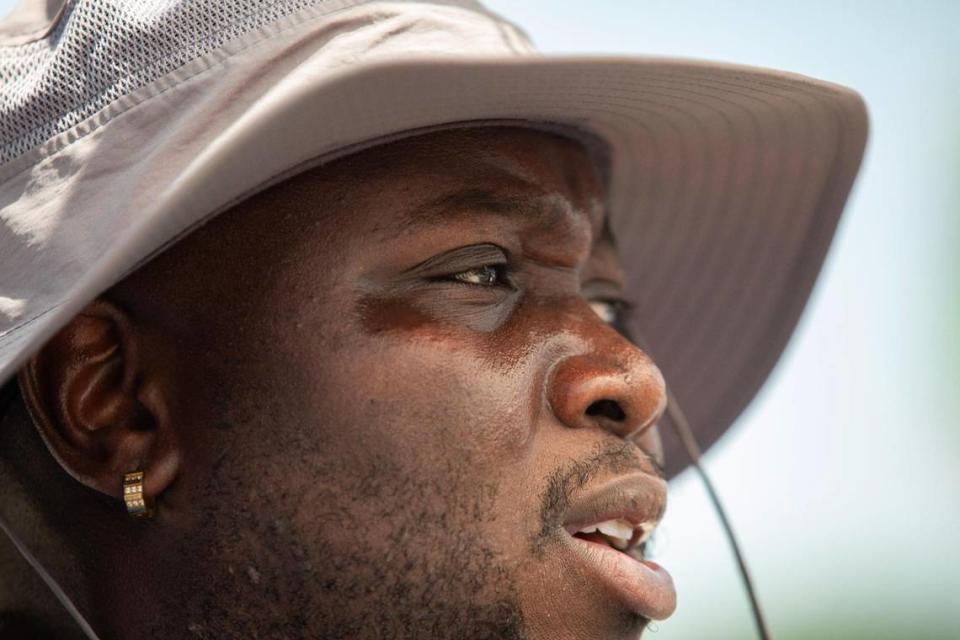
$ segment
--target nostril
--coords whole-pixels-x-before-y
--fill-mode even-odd
[[[586,415],[594,417],[599,416],[607,418],[614,421],[621,422],[625,420],[626,416],[619,403],[608,399],[604,399],[593,402],[586,410]]]

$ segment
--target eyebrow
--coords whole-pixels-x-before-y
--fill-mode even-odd
[[[562,223],[571,216],[580,216],[581,212],[564,197],[562,206],[555,199],[543,194],[529,195],[511,195],[485,188],[467,188],[444,194],[420,204],[405,212],[400,222],[400,234],[449,220],[451,215],[481,212],[506,219],[515,219],[522,217],[534,220],[543,227],[552,227]],[[597,232],[596,221],[591,219],[591,227]]]

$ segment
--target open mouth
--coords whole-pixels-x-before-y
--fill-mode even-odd
[[[571,535],[575,538],[596,544],[605,545],[628,555],[640,561],[644,560],[646,553],[646,544],[654,528],[655,523],[646,523],[639,525],[634,525],[622,519],[613,519],[583,527]]]
[[[569,509],[563,528],[566,539],[585,576],[589,576],[599,589],[633,612],[653,620],[661,620],[670,616],[676,607],[676,594],[670,574],[657,564],[645,558],[646,543],[662,516],[666,498],[665,482],[643,474],[623,477],[584,497]]]

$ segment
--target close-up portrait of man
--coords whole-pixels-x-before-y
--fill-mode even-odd
[[[722,435],[756,394],[784,349],[816,279],[860,164],[867,130],[864,102],[845,87],[785,72],[693,60],[540,55],[521,28],[473,1],[366,2],[359,0],[25,0],[0,25],[0,525],[0,638],[302,638],[627,639],[671,615],[678,604],[674,582],[647,547],[666,511],[668,482]]]

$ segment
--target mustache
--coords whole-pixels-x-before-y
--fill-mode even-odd
[[[629,440],[605,445],[599,445],[589,457],[569,463],[551,473],[541,496],[540,518],[541,522],[541,529],[533,538],[531,547],[534,554],[539,558],[551,540],[555,539],[563,522],[564,514],[569,510],[571,497],[590,483],[593,478],[604,475],[618,475],[633,471],[649,472],[651,468],[661,477],[665,477],[661,465],[649,454]]]

